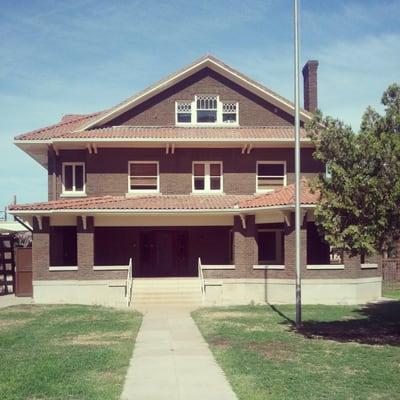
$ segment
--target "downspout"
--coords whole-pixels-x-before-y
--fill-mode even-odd
[[[19,218],[18,216],[14,215],[14,219],[28,230],[32,233],[33,233],[33,229]]]

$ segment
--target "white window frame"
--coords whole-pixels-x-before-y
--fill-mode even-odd
[[[86,195],[86,175],[85,162],[63,162],[62,165],[62,196],[77,196]],[[82,166],[83,168],[83,190],[80,191],[76,190],[76,179],[75,177],[76,171],[75,167],[77,166]],[[72,190],[66,190],[65,187],[65,167],[67,166],[72,166]]]
[[[276,257],[275,260],[258,260],[259,265],[261,265],[265,267],[271,265],[276,265],[280,267],[279,269],[281,269],[281,264],[278,263],[283,262],[284,262],[284,255],[281,250],[282,248],[282,235],[283,229],[272,229],[264,228],[258,230],[257,235],[258,233],[267,232],[274,232],[275,234],[275,241],[276,245],[275,250]],[[258,244],[258,234],[257,236],[257,246]]]
[[[133,160],[128,162],[128,193],[133,194],[154,193],[159,193],[160,191],[160,179],[159,162],[150,160],[146,161],[142,160],[138,161]],[[139,189],[131,189],[131,181],[130,168],[131,164],[151,164],[153,163],[157,165],[157,189],[151,189],[147,190]]]
[[[201,194],[219,194],[223,193],[223,161],[192,161],[192,193],[196,194],[200,193]],[[210,164],[219,164],[221,168],[220,183],[220,189],[216,190],[210,190],[211,183],[210,174]],[[195,184],[194,165],[197,164],[204,164],[205,168],[204,183],[204,190],[195,189]]]
[[[270,165],[274,165],[283,164],[284,166],[283,184],[282,188],[283,187],[287,186],[287,162],[285,161],[257,161],[256,166],[256,193],[267,193],[272,191],[275,189],[259,189],[258,184],[259,175],[258,174],[258,166],[267,164]],[[270,176],[272,177],[274,177],[275,176]],[[269,176],[265,176],[268,177],[270,177]]]
[[[232,100],[221,100],[219,95],[211,94],[198,94],[194,96],[194,99],[191,103],[191,122],[178,122],[178,103],[185,102],[189,102],[189,100],[179,100],[175,101],[175,124],[179,126],[195,126],[199,127],[222,126],[230,126],[232,127],[239,126],[239,102]],[[203,96],[215,96],[217,99],[217,118],[216,122],[212,123],[197,123],[197,102],[198,98]],[[223,122],[223,103],[236,103],[236,122]]]

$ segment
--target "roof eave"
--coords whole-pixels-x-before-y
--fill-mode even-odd
[[[236,215],[241,214],[253,214],[259,212],[274,210],[291,210],[295,208],[295,204],[289,204],[287,205],[281,205],[257,207],[217,209],[201,209],[197,210],[193,209],[173,209],[169,210],[163,209],[85,209],[68,209],[46,210],[9,210],[9,214],[16,215],[34,216],[39,215],[48,216],[56,214],[76,214],[80,215],[111,214],[120,214],[122,215],[131,214],[150,215],[155,214],[159,215],[166,214],[164,215],[185,214],[207,214],[211,215],[226,214]],[[302,209],[311,208],[315,208],[316,204],[301,204]]]

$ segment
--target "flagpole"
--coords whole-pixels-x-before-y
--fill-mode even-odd
[[[301,226],[300,193],[300,131],[299,98],[299,43],[300,39],[299,26],[299,0],[294,0],[294,76],[295,118],[295,259],[296,281],[296,328],[300,327],[302,322],[301,307],[301,261],[300,257],[301,253],[300,244],[301,246],[300,233]]]

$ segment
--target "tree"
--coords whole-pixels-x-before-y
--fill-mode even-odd
[[[321,200],[315,210],[315,220],[320,232],[335,251],[348,253],[352,255],[367,255],[377,252],[386,252],[400,236],[400,85],[392,84],[384,93],[381,100],[386,112],[382,116],[369,106],[362,117],[359,134],[355,134],[350,126],[337,119],[325,117],[318,111],[307,129],[315,145],[314,157],[326,166],[328,174],[320,174],[312,186],[321,193]]]

